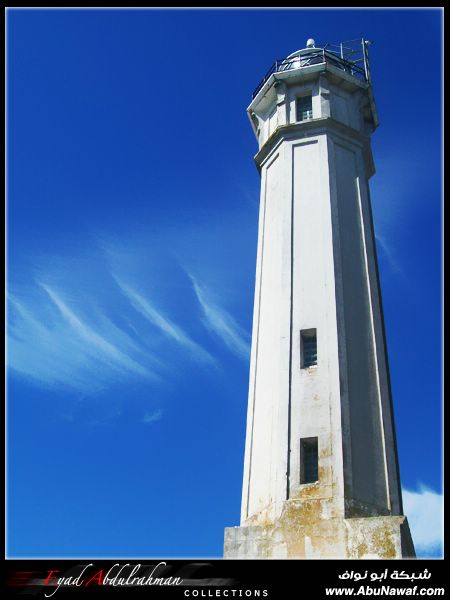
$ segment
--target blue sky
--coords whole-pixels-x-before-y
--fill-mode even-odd
[[[380,124],[372,139],[377,173],[371,182],[404,497],[419,555],[441,555],[441,11],[410,10],[56,11],[9,10],[7,15],[8,237],[8,556],[48,556],[222,556],[223,527],[239,524],[260,180],[252,158],[258,148],[245,112],[252,92],[273,61],[303,47],[307,38],[333,43],[362,36],[371,40],[371,66]]]

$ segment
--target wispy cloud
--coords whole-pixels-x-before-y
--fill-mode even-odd
[[[63,301],[50,287],[40,283],[40,285],[47,293],[71,327],[74,333],[83,339],[89,346],[94,348],[98,353],[98,358],[102,360],[111,360],[122,369],[131,371],[143,376],[149,376],[150,372],[134,360],[130,358],[111,343],[95,331],[81,320]]]
[[[250,349],[249,336],[244,330],[226,310],[212,301],[211,296],[204,286],[200,285],[193,276],[189,274],[195,293],[204,315],[203,321],[206,327],[220,338],[227,347],[234,353],[241,358],[248,359]]]
[[[142,422],[146,424],[150,424],[160,420],[162,417],[163,413],[161,409],[159,409],[153,412],[147,412],[142,419]]]
[[[214,364],[215,360],[213,356],[195,341],[191,339],[187,333],[153,306],[150,301],[117,277],[115,277],[117,283],[134,308],[151,323],[161,331],[169,338],[189,351],[194,358],[202,362]]]
[[[443,496],[421,485],[418,491],[414,491],[403,489],[404,511],[407,516],[416,550],[416,554],[420,557],[433,556],[439,557],[442,553],[443,545]]]
[[[213,350],[222,342],[237,356],[247,360],[249,352],[249,336],[200,281],[191,278],[192,288],[180,270],[180,261],[168,252],[166,261],[161,263],[145,235],[137,240],[118,238],[106,244],[95,241],[95,245],[66,253],[60,259],[51,255],[36,257],[21,272],[9,289],[8,318],[8,367],[16,373],[48,387],[63,386],[90,397],[98,392],[135,378],[147,381],[152,385],[171,387],[181,366],[195,362],[198,369],[208,367],[221,368]],[[159,283],[155,298],[145,290]],[[183,311],[173,293],[184,295]],[[183,259],[196,264],[200,262],[182,252]],[[214,334],[215,340],[205,334],[205,328]],[[212,267],[209,261],[206,266],[200,261],[206,272]]]
[[[399,260],[395,257],[394,253],[390,246],[387,243],[384,237],[378,233],[375,235],[378,246],[382,251],[385,258],[392,270],[405,277],[403,269],[401,268]]]
[[[140,377],[150,380],[159,381],[159,376],[153,369],[153,361],[150,355],[137,347],[124,331],[110,323],[106,317],[96,320],[91,318],[89,324],[63,299],[62,294],[48,285],[41,283],[19,297],[9,294],[9,306],[8,366],[14,371],[47,386],[57,386],[62,385],[86,394],[95,393],[106,387],[113,381],[122,380],[131,377]],[[40,289],[44,291],[45,295],[38,293]]]
[[[101,380],[101,374],[90,382],[89,377],[92,360],[73,339],[64,323],[50,322],[46,325],[32,311],[26,304],[9,295],[9,310],[8,366],[22,375],[49,386],[66,385],[75,389],[87,392],[91,390],[96,391],[102,387]],[[70,360],[65,359],[68,354]]]

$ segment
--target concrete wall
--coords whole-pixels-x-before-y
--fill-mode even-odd
[[[251,374],[246,452],[246,463],[242,515],[243,519],[263,511],[272,511],[274,501],[285,499],[287,447],[286,424],[289,390],[290,271],[289,264],[291,235],[290,230],[291,206],[285,190],[283,174],[283,156],[276,152],[267,163],[264,169],[261,198],[260,239],[253,333],[252,342],[252,360],[254,367]]]
[[[279,515],[287,498],[296,497],[332,500],[324,512],[344,516],[343,460],[342,455],[338,340],[334,283],[334,256],[331,215],[327,136],[324,132],[300,142],[296,140],[286,141],[274,150],[263,165],[257,274],[254,317],[242,511],[241,521],[267,522]],[[300,484],[300,439],[310,437],[319,437],[319,484]],[[300,369],[300,330],[317,328],[318,344],[318,366],[308,369]]]
[[[345,348],[346,363],[342,365],[343,401],[348,402],[347,425],[346,430],[349,435],[344,436],[344,447],[346,466],[346,483],[349,495],[355,502],[375,506],[377,511],[389,511],[387,489],[385,456],[380,405],[380,397],[374,348],[374,340],[365,245],[365,238],[359,188],[359,181],[363,175],[357,167],[363,163],[358,156],[361,150],[335,138],[330,144],[334,157],[331,167],[335,180],[335,201],[337,205],[336,226],[340,241],[340,255],[336,257],[342,282],[342,333],[340,339]]]
[[[334,498],[334,510],[343,506],[340,399],[339,388],[339,370],[335,296],[334,291],[334,268],[329,188],[327,135],[320,135],[301,142],[284,142],[290,146],[292,155],[293,248],[292,339],[291,393],[290,446],[290,497]],[[319,462],[319,484],[300,484],[300,439],[318,436]],[[317,332],[318,366],[302,370],[300,360],[300,330],[314,328]]]
[[[303,513],[305,506],[288,501],[283,515],[271,526],[253,526],[225,528],[224,559],[318,559],[322,558],[335,559],[391,559],[414,558],[415,554],[407,520],[404,516],[371,517],[343,519],[341,518],[321,519],[314,521],[305,521]]]

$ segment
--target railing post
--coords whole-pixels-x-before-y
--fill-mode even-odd
[[[364,67],[365,77],[367,82],[370,83],[370,74],[368,60],[368,49],[366,41],[362,37],[362,45],[363,53]]]

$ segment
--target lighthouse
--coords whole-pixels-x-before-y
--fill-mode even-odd
[[[388,363],[368,179],[375,173],[370,138],[379,123],[372,88],[367,39],[322,46],[309,38],[305,48],[275,62],[254,93],[247,111],[258,145],[255,161],[261,177],[261,191],[247,422],[240,526],[225,528],[224,558],[390,558],[415,557],[414,547],[403,509]]]

